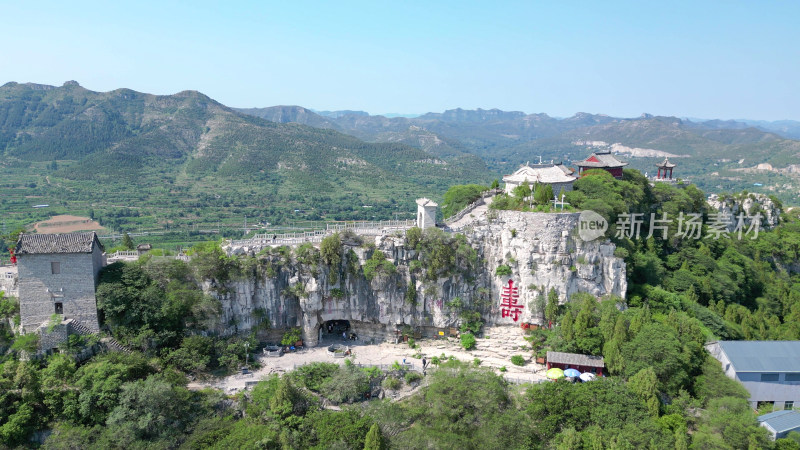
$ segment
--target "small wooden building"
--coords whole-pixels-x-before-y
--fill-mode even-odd
[[[546,355],[546,366],[548,370],[555,367],[564,370],[571,368],[575,369],[581,372],[589,372],[594,373],[598,376],[603,376],[604,360],[602,356],[595,356],[579,354],[558,352],[548,351]]]
[[[604,169],[617,179],[622,179],[624,166],[628,165],[628,163],[619,160],[609,151],[598,151],[589,156],[588,158],[583,161],[577,163],[579,170],[579,174],[583,174],[584,171],[592,169]]]

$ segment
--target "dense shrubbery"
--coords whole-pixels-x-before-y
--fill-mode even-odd
[[[450,235],[437,228],[430,228],[423,231],[415,227],[406,231],[406,241],[409,248],[416,249],[419,253],[419,264],[411,266],[412,271],[421,271],[424,278],[430,281],[434,281],[441,277],[445,277],[460,273],[466,275],[477,268],[478,258],[476,250],[468,243],[465,236],[460,234]]]

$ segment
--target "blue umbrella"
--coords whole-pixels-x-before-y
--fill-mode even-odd
[[[577,370],[572,368],[568,369],[567,368],[564,372],[564,375],[567,377],[580,377],[581,373]]]

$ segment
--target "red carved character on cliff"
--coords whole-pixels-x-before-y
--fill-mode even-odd
[[[519,297],[519,288],[513,285],[513,280],[508,280],[508,286],[502,288],[501,297],[501,318],[509,317],[516,322],[518,321],[521,310],[524,306],[518,303]]]

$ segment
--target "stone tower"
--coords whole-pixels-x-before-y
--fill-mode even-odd
[[[417,227],[422,229],[434,227],[436,226],[436,212],[438,204],[427,198],[422,198],[415,200],[418,206],[417,221]]]
[[[20,311],[22,326],[25,333],[34,332],[40,327],[49,323],[54,313],[62,316],[62,320],[71,319],[79,322],[93,332],[99,331],[95,291],[100,269],[103,267],[103,248],[94,231],[84,233],[54,234],[21,234],[16,247]]]

